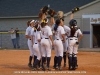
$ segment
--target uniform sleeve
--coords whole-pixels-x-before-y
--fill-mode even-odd
[[[52,32],[50,27],[48,27],[48,34],[49,36],[52,35]]]
[[[78,29],[78,34],[81,35],[82,33],[80,29]]]
[[[31,35],[34,35],[34,29],[32,27],[31,31]]]
[[[63,27],[61,27],[61,34],[65,34],[65,32]]]
[[[27,27],[25,34],[26,35],[30,34],[29,33],[29,31]]]
[[[70,30],[71,29],[67,26],[64,26],[65,33],[69,32]]]

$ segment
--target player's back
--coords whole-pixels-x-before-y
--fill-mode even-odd
[[[61,39],[62,41],[62,34],[66,34],[64,32],[64,30],[62,26],[58,26],[57,31],[55,31],[55,39]]]
[[[46,27],[42,28],[41,32],[42,34],[42,38],[49,38],[50,35],[52,35],[52,32],[50,27],[48,26],[44,26]]]

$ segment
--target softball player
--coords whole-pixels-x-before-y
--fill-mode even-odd
[[[65,37],[66,41],[65,44],[63,41],[63,48],[64,46],[63,51],[63,57],[64,63],[64,67],[66,67],[66,58],[67,56],[66,51],[68,51],[68,37],[70,29],[68,26],[64,25],[64,19],[63,18],[59,18],[62,20],[62,25],[64,29],[65,33]],[[53,31],[55,24],[54,18],[52,17],[51,19],[52,23],[51,21],[52,25],[53,26],[51,26]],[[57,61],[56,60],[56,55],[54,58],[54,65]],[[52,67],[57,68],[55,66]],[[57,65],[57,64],[56,63],[56,65]]]
[[[41,57],[40,46],[41,34],[39,25],[35,25],[34,29],[35,27],[34,32],[34,33],[30,35],[32,35],[34,40],[33,43],[33,48],[36,54],[37,58],[34,62],[33,67],[32,71],[33,70],[36,70],[37,68],[38,63],[39,64]]]
[[[64,67],[66,67],[66,61],[67,53],[65,52],[68,52],[68,36],[70,32],[70,28],[67,26],[63,24],[61,25],[63,26],[65,33],[65,37],[66,41],[67,42],[63,43],[64,50],[63,48],[63,57],[64,63]],[[64,24],[64,19],[62,18],[61,18],[63,22]]]
[[[31,69],[32,67],[32,60],[34,53],[32,45],[31,36],[31,32],[32,28],[34,25],[34,20],[30,21],[28,21],[27,24],[28,26],[26,30],[25,37],[29,40],[27,42],[30,52],[29,61],[28,65]]]
[[[48,19],[46,18],[42,20],[41,27],[42,27],[41,32],[42,37],[41,42],[41,46],[42,60],[42,69],[45,70],[44,64],[45,62],[45,60],[47,60],[47,70],[50,70],[50,66],[51,54],[51,45],[54,45],[52,37],[52,33],[51,29],[48,25]],[[46,57],[47,57],[48,58],[46,58]]]
[[[73,19],[72,20],[71,19],[69,23],[70,27],[71,31],[70,29],[70,35],[68,39],[69,41],[69,70],[75,70],[77,67],[77,55],[78,45],[80,41],[81,40],[83,35],[82,34],[81,30],[75,25],[77,25],[77,21]],[[79,37],[78,38],[78,36],[79,36]]]
[[[65,34],[63,26],[62,28],[63,23],[62,19],[57,19],[54,27],[54,32],[55,38],[54,43],[55,57],[54,59],[57,61],[54,63],[54,67],[56,70],[56,65],[58,62],[58,67],[60,71],[61,69],[61,63],[63,55],[63,41],[65,44],[65,38],[64,34]]]
[[[66,66],[66,59],[68,51],[68,37],[70,29],[68,26],[64,25],[65,37],[66,41],[67,42],[63,43],[64,49],[63,54],[64,66],[65,68]],[[67,53],[66,54],[66,52],[67,52]]]

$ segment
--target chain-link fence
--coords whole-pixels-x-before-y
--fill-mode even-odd
[[[13,48],[13,46],[10,34],[7,32],[0,32],[0,48],[11,49]],[[19,32],[20,40],[19,41],[20,49],[28,49],[27,43],[27,39],[25,37],[25,32]]]

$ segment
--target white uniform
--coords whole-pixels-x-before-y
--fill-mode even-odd
[[[43,27],[45,28],[41,28],[41,37],[42,35],[41,44],[41,48],[42,62],[42,69],[45,70],[44,64],[47,60],[47,68],[49,71],[50,66],[51,54],[51,46],[52,44],[50,38],[49,40],[49,36],[52,36],[52,32],[50,27],[48,26]]]
[[[81,33],[80,29],[77,29],[73,37],[69,36],[68,40],[69,42],[69,58],[68,56],[69,62],[69,70],[74,70],[78,67],[77,62],[77,56],[78,44],[75,43],[78,42],[78,35],[82,35],[82,31]]]
[[[67,32],[68,35],[66,35],[65,36],[66,42],[64,44],[63,42],[64,50],[63,52],[66,52],[68,49],[68,38],[70,31],[70,28],[68,26],[64,25],[64,27],[65,35]]]
[[[32,34],[30,34],[34,36],[33,37],[34,41],[33,48],[36,54],[38,60],[42,59],[41,58],[40,46],[40,42],[39,44],[38,40],[41,39],[41,35],[40,37],[41,33],[40,31],[37,31]]]
[[[69,54],[74,54],[72,53],[77,54],[78,46],[76,43],[78,40],[77,36],[82,34],[81,30],[79,29],[75,32],[74,37],[69,37],[68,41],[69,39]]]
[[[41,29],[41,33],[42,37],[41,42],[41,49],[42,57],[47,57],[45,56],[50,57],[51,57],[51,46],[52,44],[49,38],[50,35],[52,35],[52,32],[50,27],[49,26],[45,26],[45,27]]]
[[[34,51],[32,46],[32,42],[31,39],[28,39],[27,43],[30,51],[30,56],[33,56],[34,55]],[[29,27],[27,27],[25,35],[31,36],[31,32],[32,28],[30,25]]]
[[[63,57],[63,49],[62,36],[60,35],[65,34],[64,29],[62,26],[58,26],[57,31],[55,31],[55,38],[54,43],[55,47],[54,45],[56,56],[58,57],[59,56]]]

